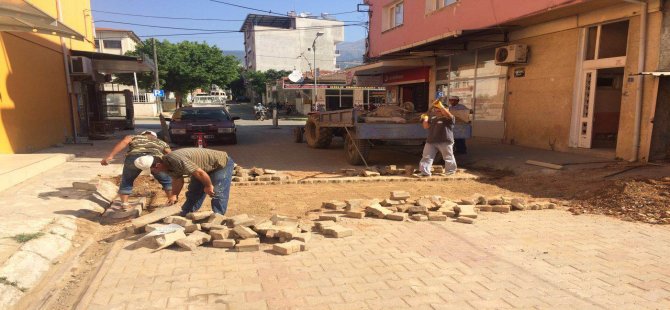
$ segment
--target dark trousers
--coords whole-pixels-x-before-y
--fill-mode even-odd
[[[465,139],[455,139],[454,148],[454,153],[457,154],[466,154],[467,152],[466,142]]]

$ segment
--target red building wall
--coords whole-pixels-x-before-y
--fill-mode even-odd
[[[461,0],[454,4],[426,14],[426,0],[404,0],[404,22],[401,26],[384,31],[382,24],[383,12],[386,6],[397,2],[397,0],[366,0],[365,2],[370,5],[371,14],[370,21],[370,44],[369,57],[377,57],[400,48],[436,40],[448,33],[461,30],[469,30],[480,29],[507,22],[523,17],[532,15],[566,5],[589,1],[586,0]]]

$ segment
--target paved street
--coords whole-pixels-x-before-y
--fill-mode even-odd
[[[352,237],[334,239],[315,234],[307,251],[287,256],[278,256],[269,251],[270,245],[265,245],[260,252],[241,253],[208,247],[198,247],[193,253],[170,248],[154,253],[147,249],[125,249],[132,241],[116,242],[80,303],[79,309],[434,309],[503,308],[574,309],[665,309],[670,307],[670,271],[665,258],[670,257],[670,228],[622,221],[604,216],[573,216],[562,209],[505,213],[481,213],[474,225],[451,222],[397,222],[369,219],[345,219],[342,225],[355,229]],[[229,151],[239,164],[252,165],[255,161],[270,168],[314,170],[329,168],[333,171],[347,165],[337,161],[341,153],[330,150],[314,150],[290,142],[288,125],[276,130],[261,126],[255,121],[242,120],[239,125],[240,145],[215,147]],[[379,197],[405,183],[381,183],[367,186],[357,185],[287,185],[233,188],[231,214],[236,213],[234,205],[256,204],[261,214],[270,214],[272,205],[297,206],[306,209],[319,207],[319,201],[363,197]],[[431,182],[408,185],[413,196],[433,193],[456,199],[477,191],[513,194],[507,190],[474,181],[454,181],[447,183]],[[273,201],[268,201],[253,195],[260,191],[271,194]],[[304,153],[294,151],[304,147]]]
[[[86,309],[137,309],[148,308],[187,309],[369,309],[412,308],[426,309],[539,308],[667,309],[670,305],[670,270],[665,259],[670,255],[670,235],[667,227],[622,222],[615,219],[592,216],[573,216],[563,211],[546,210],[503,214],[485,214],[476,224],[393,222],[381,220],[347,220],[344,225],[355,229],[354,236],[342,239],[330,239],[319,236],[312,240],[308,251],[288,256],[278,256],[265,251],[253,253],[239,253],[204,247],[192,253],[172,250],[151,253],[147,250],[123,250],[129,242],[118,244],[84,300]]]

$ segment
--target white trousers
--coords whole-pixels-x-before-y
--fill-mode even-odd
[[[419,165],[420,170],[423,175],[431,175],[431,168],[435,157],[438,151],[442,154],[445,164],[445,169],[446,173],[455,173],[457,169],[457,164],[453,152],[453,142],[446,142],[442,143],[426,143],[423,150],[422,158]]]

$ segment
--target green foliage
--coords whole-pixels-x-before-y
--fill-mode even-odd
[[[10,237],[14,240],[19,243],[25,243],[31,240],[41,237],[44,233],[40,232],[36,232],[38,233],[23,233]]]
[[[240,80],[235,82],[231,84],[231,88],[234,94],[240,95],[244,93],[245,82],[257,95],[265,93],[267,83],[275,81],[283,77],[287,76],[291,73],[290,71],[270,69],[266,71],[246,71],[242,72]]]
[[[161,88],[181,95],[190,92],[197,88],[209,88],[213,83],[222,86],[227,85],[239,77],[238,69],[239,63],[234,56],[224,54],[218,47],[203,43],[184,41],[175,44],[165,40],[156,42],[156,48],[158,61],[159,77]],[[143,45],[138,45],[136,50],[128,53],[134,56],[143,55],[151,59],[153,54],[153,40],[146,40]],[[138,74],[138,83],[140,87],[149,89],[154,88],[154,80],[153,73]],[[128,85],[134,84],[132,74],[118,75],[116,82]]]

